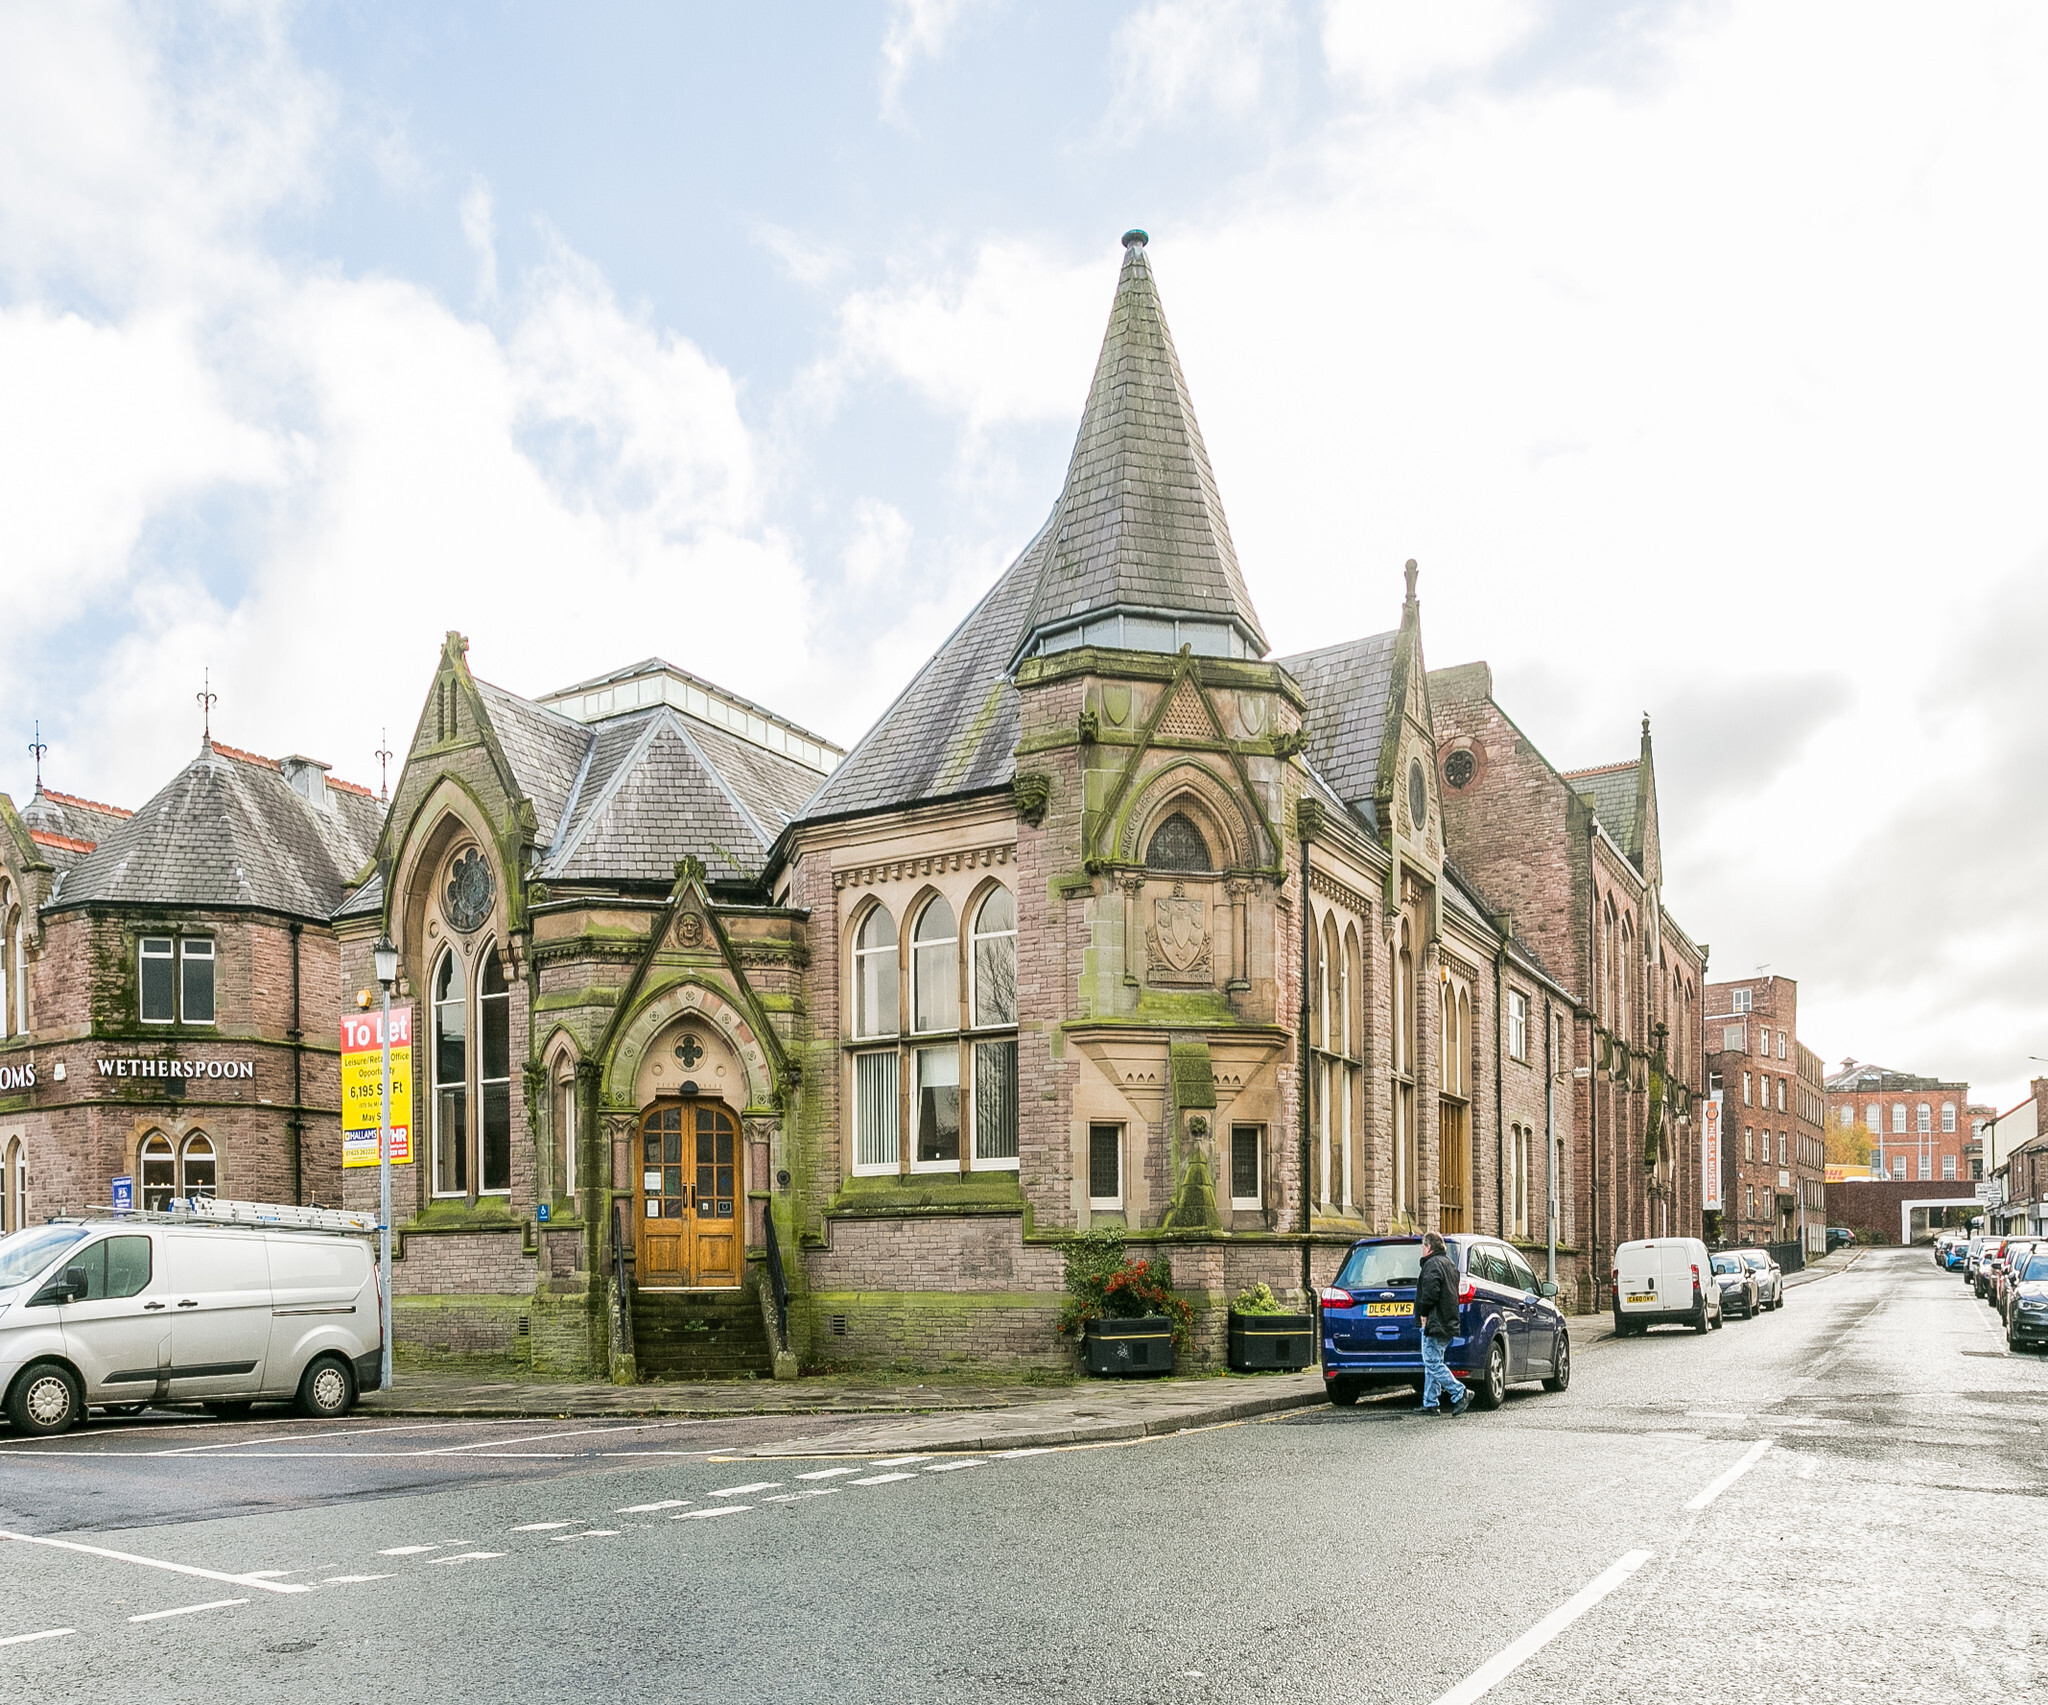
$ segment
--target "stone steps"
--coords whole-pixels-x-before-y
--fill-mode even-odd
[[[642,1377],[691,1380],[773,1376],[774,1362],[756,1298],[747,1291],[707,1293],[635,1293],[632,1310],[635,1358]]]

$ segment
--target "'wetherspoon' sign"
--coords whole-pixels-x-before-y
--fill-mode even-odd
[[[254,1079],[253,1060],[206,1060],[159,1057],[101,1057],[95,1061],[99,1076],[105,1078],[186,1079]]]

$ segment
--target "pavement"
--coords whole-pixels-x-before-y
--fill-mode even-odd
[[[485,1684],[503,1699],[1127,1701],[1169,1705],[1321,1698],[1373,1702],[1801,1705],[1845,1698],[2040,1698],[2048,1678],[2048,1552],[2030,1542],[2048,1486],[2048,1357],[2009,1355],[1989,1310],[1921,1250],[1870,1250],[1790,1289],[1786,1307],[1706,1335],[1669,1329],[1617,1340],[1602,1317],[1575,1319],[1572,1388],[1518,1387],[1499,1412],[1428,1420],[1405,1391],[1343,1411],[1323,1404],[1132,1437],[1048,1446],[887,1448],[888,1428],[981,1427],[1046,1403],[1095,1402],[1099,1386],[978,1410],[531,1419],[367,1416],[332,1425],[156,1413],[48,1441],[0,1439],[0,1558],[11,1564],[0,1612],[0,1669],[22,1696],[89,1698],[148,1680],[153,1701],[260,1701],[303,1688],[337,1701],[428,1698]],[[1164,1386],[1117,1398],[1165,1404]]]

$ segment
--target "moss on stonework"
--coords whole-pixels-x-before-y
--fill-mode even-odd
[[[841,1188],[824,1210],[830,1216],[843,1217],[978,1213],[1020,1213],[1026,1203],[1016,1172],[972,1172],[966,1173],[850,1178]]]
[[[1226,995],[1216,990],[1170,991],[1147,987],[1141,990],[1132,1021],[1141,1024],[1206,1029],[1234,1027],[1240,1022]]]
[[[614,986],[592,985],[572,991],[563,991],[544,995],[532,1004],[535,1014],[596,1006],[610,1007],[616,1004],[619,990]]]

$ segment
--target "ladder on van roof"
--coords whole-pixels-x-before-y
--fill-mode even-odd
[[[110,1217],[146,1223],[191,1225],[196,1224],[330,1232],[361,1236],[374,1234],[379,1228],[376,1214],[296,1205],[222,1200],[209,1197],[171,1198],[165,1210],[118,1210],[108,1206],[91,1209],[90,1217],[98,1219]]]

